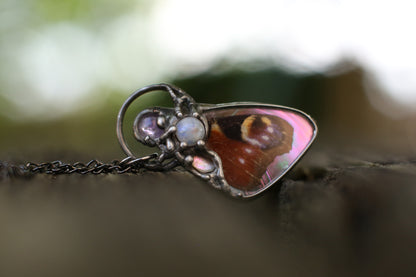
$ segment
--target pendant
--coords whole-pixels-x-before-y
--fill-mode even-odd
[[[282,106],[256,103],[231,103],[214,105],[198,104],[186,93],[180,89],[166,84],[160,84],[143,88],[132,94],[123,105],[119,113],[117,123],[117,134],[121,147],[128,156],[139,161],[154,159],[153,163],[161,168],[177,163],[197,176],[206,180],[214,187],[227,192],[234,197],[248,198],[259,194],[268,188],[284,176],[304,154],[313,142],[317,134],[317,126],[310,116],[298,110]],[[149,156],[137,158],[130,149],[125,140],[123,130],[123,122],[125,113],[131,103],[144,94],[156,90],[162,90],[169,93],[174,103],[174,108],[163,108],[157,107],[141,111],[137,116],[133,125],[133,134],[138,141],[150,147],[158,147],[160,152]]]

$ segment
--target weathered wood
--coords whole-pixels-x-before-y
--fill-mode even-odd
[[[260,197],[247,201],[235,200],[211,188],[204,182],[185,172],[155,173],[149,172],[139,175],[108,175],[90,176],[68,175],[52,177],[42,175],[34,178],[4,180],[0,184],[0,276],[37,276],[118,275],[135,274],[211,276],[221,274],[236,275],[241,273],[254,276],[267,274],[318,276],[352,275],[379,276],[414,276],[416,269],[413,252],[416,247],[416,225],[415,221],[416,201],[416,159],[405,157],[391,159],[384,155],[361,154],[359,160],[356,155],[334,154],[338,151],[318,152],[314,148],[290,174]]]

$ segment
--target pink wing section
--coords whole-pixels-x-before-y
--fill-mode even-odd
[[[216,108],[204,112],[210,125],[210,130],[207,147],[217,153],[221,159],[223,166],[224,176],[228,184],[243,191],[246,197],[254,195],[266,189],[284,175],[305,152],[316,136],[316,125],[308,116],[299,111],[281,107],[259,106],[245,106],[224,107]]]

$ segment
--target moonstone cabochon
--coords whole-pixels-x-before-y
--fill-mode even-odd
[[[295,109],[271,105],[230,104],[230,105],[211,108],[206,108],[204,113],[208,120],[210,128],[207,143],[207,148],[216,152],[221,159],[225,179],[230,186],[242,191],[243,197],[248,197],[256,195],[269,187],[283,176],[299,159],[309,147],[315,138],[317,131],[316,124],[309,116]]]

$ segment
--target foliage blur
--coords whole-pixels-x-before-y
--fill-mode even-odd
[[[146,29],[136,26],[122,34],[125,27],[132,23],[131,10],[139,23],[145,26],[149,16],[163,1],[115,1],[103,0],[99,1],[3,0],[0,4],[0,88],[0,153],[3,159],[12,158],[41,160],[45,158],[61,158],[63,154],[76,159],[89,158],[110,159],[122,156],[115,135],[115,121],[118,110],[126,97],[137,88],[151,83],[168,82],[177,85],[192,95],[198,102],[213,103],[240,101],[253,101],[285,105],[301,109],[310,114],[318,121],[321,145],[340,147],[344,145],[375,146],[396,150],[415,151],[415,129],[413,125],[414,115],[399,119],[391,117],[391,114],[400,114],[400,107],[394,105],[375,81],[371,81],[371,74],[361,66],[359,61],[345,59],[321,72],[299,72],[267,60],[249,59],[237,62],[230,56],[217,57],[216,62],[201,68],[190,66],[184,70],[178,66],[165,68],[156,55],[149,55],[152,46],[152,36],[146,33]],[[118,49],[102,48],[102,44],[89,41],[87,45],[100,54],[96,57],[83,56],[80,52],[72,68],[60,68],[61,58],[73,51],[79,51],[77,39],[84,44],[82,32],[74,31],[73,26],[79,29],[109,39],[104,41]],[[50,46],[48,41],[39,44],[27,43],[35,36],[47,31],[49,27],[56,31],[50,39],[56,39],[63,48],[56,49]],[[170,103],[168,98],[157,95],[145,100],[134,108],[133,114],[143,107]],[[106,65],[101,56],[117,56],[110,66]],[[102,67],[114,70],[104,74],[95,70]],[[23,52],[15,49],[16,45],[26,47]],[[131,46],[127,38],[131,36],[133,42]],[[18,72],[25,72],[25,76],[17,76]],[[58,50],[62,52],[60,57],[55,55]],[[60,79],[68,71],[65,79]],[[140,43],[145,46],[137,48]]]

